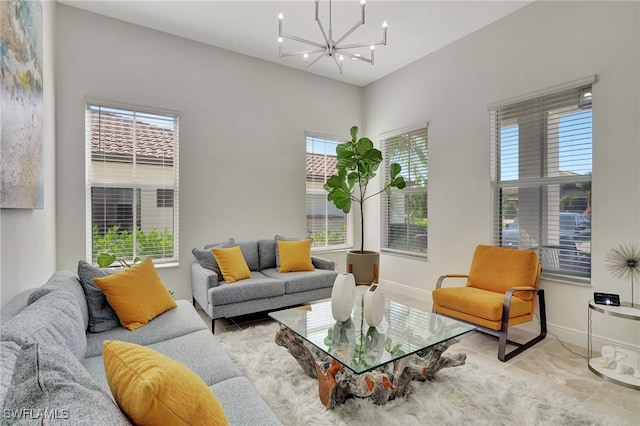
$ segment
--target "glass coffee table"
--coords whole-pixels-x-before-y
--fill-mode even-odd
[[[457,337],[475,330],[474,326],[435,313],[422,311],[391,300],[385,300],[385,317],[378,327],[369,327],[363,317],[363,295],[357,295],[351,317],[346,322],[338,322],[333,319],[330,299],[303,306],[269,313],[270,317],[279,322],[281,328],[276,334],[275,340],[278,345],[286,347],[308,376],[318,379],[320,400],[328,408],[342,403],[349,397],[371,398],[376,404],[383,404],[397,397],[407,395],[412,380],[427,381],[442,368],[459,366],[465,364],[466,354],[443,355],[448,347],[458,342]]]

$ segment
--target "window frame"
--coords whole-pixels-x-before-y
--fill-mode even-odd
[[[408,185],[403,189],[392,188],[391,195],[382,192],[380,202],[380,251],[414,258],[428,259],[428,173],[429,167],[428,160],[429,132],[429,123],[421,123],[382,134],[379,138],[381,149],[383,154],[382,173],[384,181],[380,183],[383,187],[388,182],[391,164],[397,161],[392,158],[389,151],[393,140],[413,135],[423,139],[426,151],[425,157],[426,163],[421,171],[426,174],[425,184],[419,186],[412,186],[410,172],[403,166],[400,175],[404,177]],[[424,250],[416,250],[402,249],[390,247],[389,238],[391,226],[389,208],[392,197],[400,195],[406,196],[413,194],[424,194],[426,199],[424,208],[427,215],[422,219],[426,221],[426,233],[418,242],[425,245]],[[410,233],[410,225],[405,220],[406,232]],[[418,246],[417,234],[414,238]],[[409,156],[409,161],[415,157]],[[407,245],[409,242],[409,237],[407,237]]]
[[[493,224],[492,239],[495,246],[506,246],[504,226],[506,214],[505,193],[517,192],[520,205],[524,190],[539,200],[533,203],[534,208],[525,209],[526,216],[538,224],[529,229],[534,232],[529,241],[523,240],[523,233],[518,224],[518,247],[539,250],[543,266],[542,279],[587,285],[591,282],[591,254],[585,256],[572,237],[569,242],[574,248],[567,249],[562,234],[563,214],[583,214],[572,209],[565,210],[562,192],[567,188],[588,184],[590,189],[593,178],[593,125],[592,90],[597,76],[590,76],[585,78],[489,105],[491,160],[491,182],[493,201]],[[582,156],[589,155],[589,173],[578,174],[561,169],[562,153],[561,121],[587,110],[591,111],[588,115],[590,134],[579,139],[581,144],[587,145],[584,141],[589,140],[591,145],[570,157],[577,161]],[[518,177],[509,177],[501,165],[502,132],[510,123],[516,130],[518,173]],[[527,126],[538,126],[540,134],[520,136],[519,119],[525,121]],[[550,249],[556,267],[545,267]],[[521,152],[523,141],[531,143],[536,149]],[[591,190],[584,195],[588,211],[591,206]],[[531,105],[538,105],[539,118],[531,120],[530,115],[537,112]],[[500,113],[504,110],[515,112],[502,119]],[[519,206],[515,211],[520,222],[522,211]],[[540,169],[540,175],[532,176],[529,170],[536,170]],[[563,259],[570,256],[572,260],[564,260],[572,266],[562,266]],[[591,227],[587,243],[591,244]],[[524,237],[530,236],[525,230]],[[583,121],[587,117],[577,117]],[[552,246],[546,245],[555,240]],[[585,166],[576,166],[576,170]],[[570,126],[569,131],[576,130]]]
[[[337,209],[333,203],[327,199],[328,193],[323,187],[329,177],[337,173],[337,169],[333,170],[326,169],[328,165],[325,160],[325,172],[324,179],[319,187],[310,191],[309,184],[309,169],[305,167],[306,171],[305,176],[305,211],[307,215],[306,223],[307,225],[307,236],[311,236],[309,221],[309,194],[321,195],[324,202],[324,221],[327,225],[329,221],[328,212],[332,209]],[[314,240],[311,250],[315,252],[341,251],[353,248],[353,236],[354,230],[353,215],[350,211],[345,217],[346,232],[345,233],[345,243],[341,244],[329,244],[329,227],[325,225],[324,238],[325,243],[322,245],[316,245],[317,241]],[[338,138],[330,135],[312,132],[305,132],[305,141],[306,147],[314,139],[318,140],[322,143],[335,143],[336,146],[344,142]],[[305,166],[307,161],[309,153],[305,147]],[[331,157],[325,153],[325,157]]]
[[[171,209],[171,216],[173,247],[172,256],[153,258],[154,264],[159,267],[179,266],[179,127],[180,115],[178,111],[115,102],[102,99],[85,98],[85,160],[86,252],[85,256],[87,262],[95,264],[96,256],[100,253],[93,253],[94,220],[92,188],[103,188],[107,191],[115,189],[125,190],[132,190],[133,202],[137,207],[133,207],[135,213],[134,226],[145,221],[150,216],[135,210],[144,208]],[[115,183],[114,176],[96,177],[94,163],[115,163],[132,164],[134,168],[138,164],[146,167],[160,165],[165,166],[169,164],[164,157],[157,159],[150,156],[136,155],[135,153],[110,156],[104,153],[98,154],[92,151],[92,117],[91,108],[103,108],[107,110],[118,110],[128,113],[133,117],[138,114],[156,116],[172,123],[173,149],[170,161],[172,172],[170,179],[173,183],[166,184],[164,179],[158,184],[122,180]],[[158,207],[158,190],[173,191],[172,206]],[[133,257],[146,256],[138,252],[138,247],[134,247]],[[145,198],[148,207],[141,207],[141,197]],[[123,259],[128,262],[134,259]],[[161,219],[162,225],[166,223]],[[145,197],[151,197],[148,201]],[[136,238],[134,235],[134,246]]]

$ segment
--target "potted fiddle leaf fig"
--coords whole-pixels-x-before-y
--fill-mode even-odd
[[[365,235],[364,228],[364,202],[384,192],[390,195],[392,188],[403,189],[406,185],[404,178],[400,176],[401,166],[396,163],[392,163],[389,168],[389,179],[381,190],[369,192],[368,185],[374,177],[383,159],[381,151],[375,148],[373,142],[367,137],[358,138],[358,126],[353,126],[350,130],[351,140],[338,145],[336,149],[337,159],[337,174],[331,176],[323,187],[328,191],[328,200],[333,202],[336,207],[345,213],[349,213],[354,203],[359,206],[361,235],[360,250],[347,251],[347,264],[350,272],[354,274],[357,283],[370,283],[377,279],[379,256],[378,252],[364,250]]]

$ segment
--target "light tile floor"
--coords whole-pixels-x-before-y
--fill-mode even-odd
[[[614,414],[629,425],[640,426],[640,391],[624,387],[604,380],[592,373],[587,366],[587,348],[561,343],[554,335],[548,334],[546,339],[519,355],[504,363],[497,359],[497,338],[482,333],[476,332],[462,337],[460,342],[449,349],[464,352],[469,356],[478,356],[488,363],[493,363],[496,368],[505,368],[513,370],[522,377],[526,377],[561,394],[587,404],[595,410]],[[247,328],[259,322],[271,321],[266,314],[258,314],[231,319],[216,320],[216,334]],[[431,300],[420,300],[385,290],[385,296],[396,301],[427,311],[431,310]],[[198,307],[200,315],[211,328],[211,319]],[[518,342],[517,333],[511,336]]]

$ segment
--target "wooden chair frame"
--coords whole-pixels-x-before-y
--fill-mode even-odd
[[[508,290],[504,296],[502,310],[501,326],[500,330],[496,330],[481,326],[468,321],[456,319],[476,326],[479,331],[499,338],[498,360],[505,362],[541,341],[545,338],[547,333],[546,312],[546,308],[544,294],[544,290],[539,288],[525,287],[515,287]],[[532,339],[524,343],[516,342],[508,339],[508,333],[511,302],[513,295],[516,291],[535,291],[538,299],[540,320],[540,333]],[[468,278],[468,275],[456,274],[450,274],[439,277],[436,285],[436,289],[441,288],[443,283],[446,278]],[[508,343],[518,347],[507,353],[506,347]],[[434,303],[432,311],[436,313]]]

